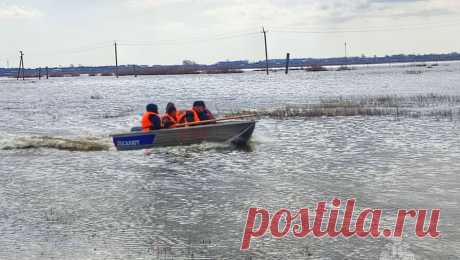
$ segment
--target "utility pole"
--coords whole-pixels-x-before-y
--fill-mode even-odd
[[[46,79],[50,78],[49,77],[49,75],[48,66],[46,66],[45,70],[46,68]]]
[[[17,74],[17,79],[18,81],[21,75],[22,72],[22,78],[24,81],[24,70],[23,55],[24,55],[22,50],[21,52],[20,50],[20,59],[19,66]]]
[[[119,77],[118,70],[118,64],[117,49],[117,43],[115,40],[114,44],[115,60],[115,66],[116,66],[115,70],[115,74],[117,78]]]
[[[286,61],[285,70],[285,74],[288,74],[289,68],[290,54],[291,53],[287,53],[286,56]]]
[[[348,64],[347,59],[347,42],[344,43],[345,49],[345,66],[347,66],[347,62]]]
[[[266,32],[263,26],[262,28],[262,32],[264,35],[265,50],[266,66],[266,73],[268,76],[269,72],[268,57],[267,42],[266,36],[267,30]]]
[[[24,81],[25,77],[24,59],[23,58],[24,54],[22,51],[20,52],[21,56],[22,70],[21,69],[22,73],[22,78]]]
[[[20,51],[20,59],[18,67],[17,76],[17,80],[19,80],[21,70],[22,66],[22,51]]]
[[[133,71],[134,77],[137,77],[136,66],[137,65],[133,65]]]
[[[38,79],[41,80],[41,68],[40,66],[38,73]]]

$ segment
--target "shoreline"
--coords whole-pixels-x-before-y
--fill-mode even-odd
[[[170,75],[210,74],[230,74],[254,72],[265,72],[265,68],[245,68],[241,69],[227,68],[203,68],[202,66],[190,67],[182,66],[160,67],[145,67],[133,69],[123,66],[119,68],[118,77],[133,76]],[[442,65],[446,65],[460,62],[460,60],[450,60],[448,61],[404,62],[381,63],[371,64],[352,64],[346,65],[342,64],[332,65],[317,65],[295,66],[289,67],[289,71],[321,72],[326,71],[346,71],[372,67],[372,68],[395,67],[420,68],[426,68],[430,69]],[[77,77],[84,76],[92,77],[96,76],[105,77],[112,77],[116,76],[115,71],[115,66],[112,71],[102,72],[89,69],[86,67],[74,67],[76,71],[86,69],[83,73],[68,71],[64,71],[52,68],[48,75],[50,78],[59,77]],[[39,78],[39,73],[42,78],[46,78],[46,74],[43,69],[39,72],[39,69],[26,69],[24,78]],[[280,72],[285,70],[285,66],[272,66],[268,68],[270,72]],[[5,75],[0,75],[0,78],[17,78],[17,73]],[[110,70],[111,66],[106,68]],[[18,69],[9,69],[16,71]]]

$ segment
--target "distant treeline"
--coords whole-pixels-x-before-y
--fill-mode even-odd
[[[265,67],[265,61],[250,62],[246,60],[238,61],[224,61],[209,65],[202,65],[198,64],[188,65],[155,65],[151,66],[145,65],[123,65],[118,67],[119,76],[128,75],[163,75],[186,74],[196,74],[205,73],[209,74],[218,73],[237,73],[244,69],[260,69]],[[295,58],[290,60],[290,67],[318,66],[341,65],[375,64],[394,63],[425,62],[450,61],[460,60],[460,53],[455,52],[446,54],[403,55],[405,54],[378,57],[376,56],[370,57],[363,56],[357,57],[317,58]],[[76,67],[57,67],[49,68],[49,77],[73,76],[77,76],[81,74],[108,76],[114,75],[115,71],[115,66],[80,66]],[[0,68],[0,76],[15,76],[17,72],[17,68]],[[272,68],[283,67],[285,64],[285,59],[269,59],[269,66]],[[26,77],[36,77],[39,72],[39,68],[26,68],[25,73]],[[45,68],[41,67],[41,74],[43,77],[46,73]]]
[[[321,66],[344,65],[378,64],[393,63],[425,62],[450,61],[460,60],[460,53],[454,52],[453,53],[443,54],[434,54],[412,55],[406,55],[402,54],[380,57],[374,56],[370,57],[362,55],[362,56],[351,57],[321,58],[316,59],[314,58],[295,58],[290,60],[290,66]],[[280,67],[285,65],[285,59],[273,59],[268,61],[271,67]],[[248,63],[249,67],[253,67],[260,68],[265,66],[265,60],[253,63]]]

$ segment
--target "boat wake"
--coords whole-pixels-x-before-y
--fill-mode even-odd
[[[163,154],[171,155],[179,157],[187,157],[193,154],[201,154],[204,152],[208,152],[229,153],[234,151],[251,152],[254,150],[254,144],[250,143],[253,141],[249,141],[249,143],[245,145],[236,145],[228,143],[219,143],[205,142],[198,144],[187,145],[183,146],[165,147],[161,147],[153,149],[144,149],[144,155],[148,156],[152,155]]]
[[[110,145],[105,143],[101,140],[92,138],[84,139],[69,139],[56,137],[42,136],[32,136],[30,137],[19,137],[8,140],[0,140],[0,150],[9,150],[32,149],[38,149],[42,148],[62,150],[71,151],[105,151],[110,149]]]

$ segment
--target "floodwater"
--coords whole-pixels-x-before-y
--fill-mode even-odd
[[[196,99],[205,100],[210,108],[218,114],[248,109],[261,110],[288,105],[311,104],[327,98],[394,95],[411,97],[421,95],[460,96],[460,63],[440,64],[434,67],[363,67],[350,71],[272,73],[268,78],[262,71],[240,74],[126,77],[88,77],[17,81],[0,78],[0,259],[415,259],[458,259],[460,254],[460,118],[365,116],[304,118],[259,118],[249,149],[239,149],[223,144],[207,144],[157,149],[147,156],[142,151],[116,152],[108,134],[125,131],[135,125],[147,102],[157,102],[162,109],[169,100],[181,107],[189,106]],[[385,212],[384,223],[391,224],[398,208],[440,208],[439,238],[417,238],[408,227],[402,239],[388,238],[292,238],[274,239],[269,236],[252,240],[250,251],[240,252],[240,245],[248,207],[264,207],[273,211],[284,207],[295,211],[302,207],[314,209],[315,203],[322,200],[330,201],[335,197],[342,199],[357,198],[357,208],[380,208]]]

